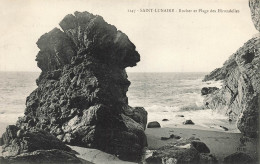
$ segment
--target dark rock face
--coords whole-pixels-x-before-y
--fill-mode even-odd
[[[81,163],[80,159],[77,158],[70,148],[63,143],[54,136],[49,133],[42,130],[36,129],[32,129],[25,131],[13,125],[10,125],[6,128],[6,132],[2,136],[3,144],[2,149],[2,156],[3,154],[2,162],[5,163],[63,163]]]
[[[125,34],[118,30],[113,26],[105,22],[102,17],[93,15],[87,12],[75,12],[74,15],[68,15],[59,23],[63,31],[56,28],[48,33],[44,34],[37,42],[40,51],[37,56],[36,60],[42,72],[37,81],[38,88],[32,92],[26,101],[25,117],[21,118],[17,121],[17,126],[29,128],[36,127],[48,131],[62,141],[69,144],[95,148],[117,155],[123,159],[135,160],[140,156],[143,148],[146,144],[146,137],[144,133],[147,121],[147,113],[144,108],[140,107],[133,108],[128,105],[128,99],[126,95],[130,83],[127,79],[125,68],[135,66],[138,61],[140,61],[140,56],[136,50],[134,45]]]
[[[216,87],[203,87],[201,91],[201,95],[207,95],[212,93],[217,90],[220,90]]]
[[[147,126],[147,128],[160,128],[161,127],[159,123],[160,122],[154,121],[153,122],[149,122]]]
[[[249,0],[249,5],[251,12],[251,16],[256,29],[259,31],[260,31],[260,4],[259,0]]]
[[[256,37],[251,39],[247,42],[235,53],[224,63],[223,67],[216,70],[211,73],[205,77],[205,81],[214,79],[215,80],[223,80],[223,87],[219,90],[209,95],[207,95],[204,101],[208,108],[216,109],[225,114],[232,116],[232,120],[239,120],[237,125],[240,131],[245,135],[251,137],[256,137],[258,134],[259,118],[259,108],[260,78],[260,37]]]
[[[253,162],[252,158],[248,155],[244,153],[238,152],[235,153],[230,155],[224,158],[224,163],[227,164],[240,164],[251,163]]]

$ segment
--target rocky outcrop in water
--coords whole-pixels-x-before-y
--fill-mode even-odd
[[[207,96],[204,101],[208,107],[213,109],[217,109],[222,112],[233,117],[232,119],[238,120],[237,127],[244,135],[252,137],[256,137],[258,134],[259,123],[260,95],[259,97],[260,91],[260,37],[256,36],[248,41],[235,53],[224,63],[223,67],[217,69],[210,73],[209,75],[205,76],[204,81],[213,80],[223,80],[223,87],[219,90]],[[252,17],[256,27],[259,31],[259,14],[255,14],[259,11],[259,7],[260,1],[250,0],[250,8],[252,12]]]
[[[146,136],[144,132],[147,121],[147,113],[144,108],[140,107],[133,108],[128,105],[128,99],[126,95],[130,83],[127,79],[125,68],[135,66],[140,60],[140,55],[135,49],[135,45],[131,42],[125,34],[117,30],[116,27],[105,22],[101,16],[93,15],[87,12],[76,12],[66,16],[60,23],[62,30],[56,28],[40,37],[37,43],[40,50],[36,59],[38,66],[42,71],[37,81],[38,88],[31,93],[27,98],[26,103],[25,116],[21,118],[17,121],[17,126],[27,130],[35,127],[49,132],[65,143],[72,145],[95,148],[118,156],[122,159],[131,160],[138,160],[141,155],[143,147],[146,146]]]

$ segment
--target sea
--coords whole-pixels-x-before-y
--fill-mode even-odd
[[[221,130],[220,125],[228,125],[228,116],[221,114],[214,110],[210,109],[205,109],[203,106],[203,98],[201,95],[201,87],[214,86],[221,88],[221,82],[210,81],[208,82],[202,82],[203,77],[208,73],[189,73],[185,72],[177,73],[136,73],[128,72],[128,78],[131,83],[127,93],[129,105],[133,107],[144,107],[148,113],[148,122],[153,121],[158,121],[162,127],[170,127],[178,125],[182,125],[185,120],[191,119],[196,125],[210,129]],[[15,124],[17,118],[23,115],[25,107],[26,97],[37,87],[35,82],[40,73],[38,72],[0,72],[0,132],[2,132],[8,124]],[[166,118],[169,121],[161,121]],[[178,117],[178,115],[182,115],[185,117]]]

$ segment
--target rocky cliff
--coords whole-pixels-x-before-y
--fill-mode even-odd
[[[256,36],[248,41],[235,53],[223,64],[223,67],[213,70],[209,75],[205,76],[204,81],[213,80],[223,80],[223,87],[219,90],[207,96],[204,101],[208,104],[208,108],[217,109],[222,112],[233,116],[236,121],[237,119],[237,126],[239,130],[247,136],[254,137],[258,135],[259,122],[260,86],[260,37]],[[260,17],[259,12],[260,6],[260,2],[256,0],[250,0],[249,4],[251,11],[252,18],[256,28],[259,30],[259,19]]]
[[[66,16],[60,23],[61,30],[56,28],[40,37],[37,43],[40,50],[36,59],[38,66],[42,71],[37,81],[38,88],[31,93],[27,98],[26,103],[25,116],[21,118],[17,121],[17,126],[26,130],[34,128],[42,129],[52,134],[65,143],[72,145],[95,148],[117,155],[122,159],[133,160],[138,160],[141,155],[143,147],[146,146],[146,137],[144,133],[147,121],[147,112],[141,107],[131,108],[128,104],[128,99],[126,95],[130,83],[127,79],[125,68],[135,66],[140,60],[140,56],[134,45],[123,32],[118,31],[116,27],[105,22],[101,16],[93,15],[87,12],[76,12]]]
[[[249,8],[250,6],[252,20],[254,24],[256,29],[259,31],[260,31],[260,5],[259,0],[249,0]]]

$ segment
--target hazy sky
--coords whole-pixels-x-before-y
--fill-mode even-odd
[[[114,25],[120,30],[127,34],[131,41],[136,45],[137,49],[141,56],[141,60],[136,67],[127,70],[133,72],[208,72],[222,65],[225,60],[255,34],[257,33],[251,20],[250,11],[248,5],[248,0],[144,0],[98,0],[22,0],[0,0],[0,18],[1,22],[0,31],[0,71],[40,71],[35,61],[35,58],[39,50],[35,43],[41,35],[51,30],[55,27],[59,27],[58,24],[66,14],[72,13],[75,11],[88,11],[94,14],[100,15],[109,23]],[[174,9],[175,11],[181,9],[202,9],[206,10],[215,9],[236,9],[240,11],[238,14],[231,13],[203,13],[199,12],[195,13],[143,13],[139,12],[133,13],[128,12],[128,8],[137,10],[150,8],[157,9]]]

